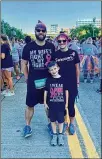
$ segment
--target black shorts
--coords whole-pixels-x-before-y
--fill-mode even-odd
[[[57,111],[55,112],[49,110],[49,117],[51,122],[55,122],[58,121],[58,123],[63,123],[64,121],[64,111],[60,112]]]
[[[33,88],[33,90],[29,91],[27,91],[26,100],[26,105],[30,107],[34,107],[35,105],[39,103],[42,104],[44,103],[44,88],[40,89]]]

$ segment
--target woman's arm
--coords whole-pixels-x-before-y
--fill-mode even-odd
[[[79,77],[80,79],[80,74],[79,63],[77,63],[76,65],[75,63],[76,71],[77,83],[78,87],[79,85],[80,80]]]
[[[66,100],[65,108],[68,108],[68,104],[69,94],[68,90],[65,90],[65,94]]]
[[[5,57],[5,53],[1,53],[1,59],[4,59]]]

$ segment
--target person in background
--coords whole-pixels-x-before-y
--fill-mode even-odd
[[[27,44],[31,42],[32,40],[30,36],[26,36],[24,40],[25,42],[25,44]]]
[[[14,70],[16,74],[16,79],[19,80],[20,79],[20,75],[19,64],[19,49],[18,38],[17,40],[14,36],[12,39],[11,37],[12,50],[11,54],[12,53],[13,64],[14,66]]]
[[[80,46],[76,37],[72,38],[72,40],[68,43],[68,47],[73,50],[77,51],[78,54],[80,54]]]
[[[4,90],[1,94],[5,96],[13,96],[15,94],[14,91],[12,77],[11,72],[12,74],[13,68],[13,64],[11,52],[12,48],[9,40],[7,36],[3,34],[1,34],[1,40],[0,38],[1,44],[1,65],[2,73],[6,80],[6,84],[7,84],[6,90]]]
[[[96,46],[92,44],[93,42],[91,37],[90,36],[82,46],[81,51],[84,56],[80,64],[81,69],[83,70],[84,82],[85,83],[87,82],[88,78],[88,73],[90,76],[90,83],[93,83],[95,70],[97,69],[98,65],[98,57],[97,59],[98,50]]]
[[[99,54],[99,65],[100,73],[99,71],[100,75],[100,87],[101,88],[97,89],[97,93],[101,93],[102,95],[102,39],[101,37],[99,42],[100,46],[98,50]]]
[[[22,39],[20,39],[18,43],[19,45],[19,61],[20,73],[22,73],[21,66],[22,54],[24,46],[25,46]]]

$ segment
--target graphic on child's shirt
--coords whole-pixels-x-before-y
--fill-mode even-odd
[[[64,102],[63,91],[63,84],[50,84],[50,102]]]
[[[45,67],[51,60],[51,52],[52,54],[51,49],[44,49],[42,50],[34,50],[30,51],[30,58],[32,65],[33,68],[34,66],[34,69],[41,68],[45,68]],[[45,57],[43,56],[46,55]]]

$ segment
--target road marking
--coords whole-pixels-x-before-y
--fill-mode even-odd
[[[71,155],[72,158],[84,158],[83,154],[82,153],[81,147],[77,136],[76,133],[73,135],[68,135],[68,132],[66,132],[68,141],[69,148]]]
[[[83,154],[82,153],[81,147],[79,141],[79,140],[76,133],[73,135],[69,135],[68,132],[66,132],[67,136],[67,137],[69,148],[72,158],[84,158]],[[65,121],[69,123],[69,118],[68,111],[66,111],[66,115],[67,113],[65,120]]]
[[[82,136],[84,144],[85,144],[86,150],[88,152],[86,152],[88,156],[88,158],[100,158],[97,152],[92,140],[88,132],[88,129],[87,129],[83,120],[81,116],[79,111],[78,110],[77,106],[75,105],[76,114],[76,118],[77,124],[79,128],[79,130]]]

